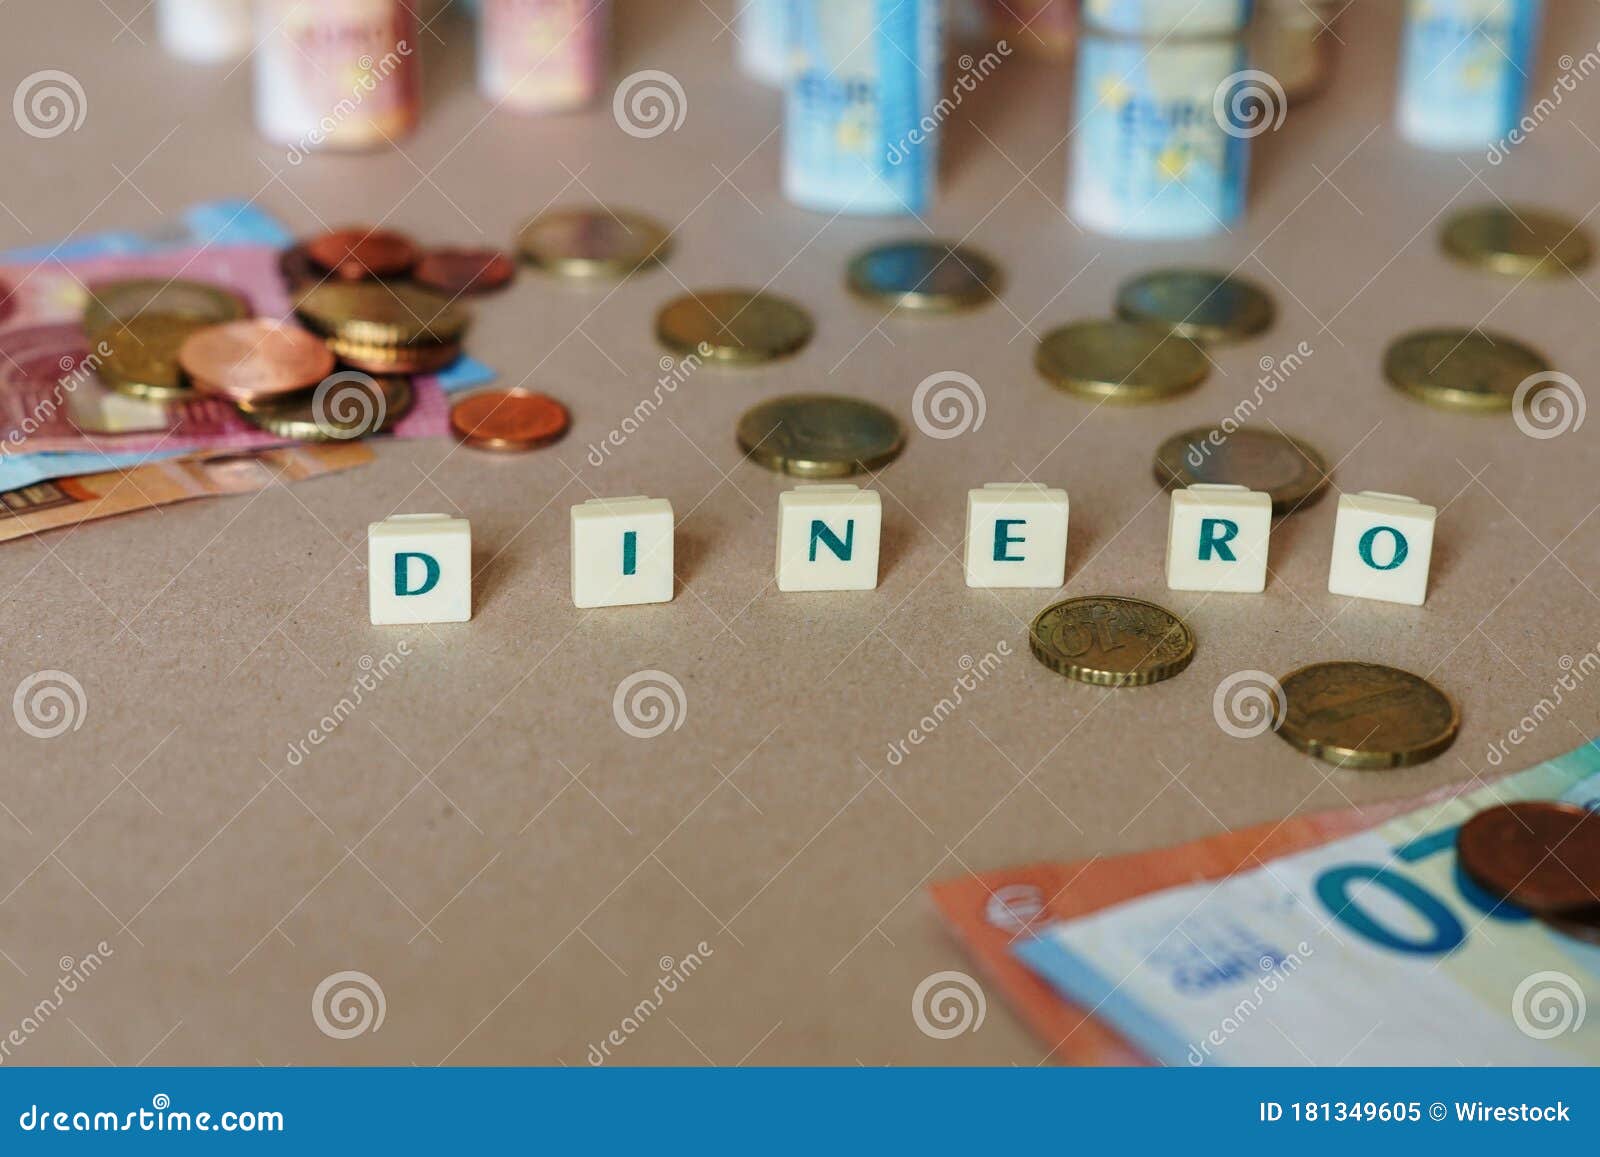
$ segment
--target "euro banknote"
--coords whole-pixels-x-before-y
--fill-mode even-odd
[[[1420,799],[1295,816],[1167,848],[1070,862],[1047,862],[960,877],[931,885],[931,897],[953,933],[1045,1046],[1045,1060],[1072,1065],[1128,1065],[1145,1063],[1145,1057],[1112,1026],[1055,988],[1014,953],[1014,946],[1054,925],[1175,885],[1218,879],[1367,828],[1451,793],[1449,788]]]
[[[1593,1064],[1600,1060],[1600,1024],[1587,1018],[1588,994],[1600,990],[1600,947],[1563,934],[1479,890],[1458,867],[1454,841],[1461,823],[1486,807],[1517,800],[1556,799],[1600,809],[1600,746],[1592,743],[1520,773],[1392,816],[1374,827],[1303,848],[1215,880],[1185,883],[1037,928],[1011,946],[1015,956],[1062,995],[1154,1062],[1169,1065],[1318,1065]]]

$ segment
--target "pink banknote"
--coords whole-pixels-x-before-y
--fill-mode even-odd
[[[80,321],[95,285],[128,278],[177,278],[222,286],[245,298],[258,316],[287,317],[291,307],[278,267],[278,251],[271,247],[252,246],[178,250],[153,254],[121,255],[62,263],[56,259],[29,266],[0,265],[0,454],[94,450],[117,454],[217,449],[242,450],[281,444],[283,439],[249,425],[228,403],[202,398],[158,407],[113,395],[101,385],[94,371],[98,359]],[[392,428],[395,436],[413,438],[448,434],[448,405],[435,378],[416,379],[414,408]],[[116,414],[121,406],[129,415],[121,427],[114,422],[86,423],[83,414]],[[107,428],[126,428],[126,433],[106,433]]]

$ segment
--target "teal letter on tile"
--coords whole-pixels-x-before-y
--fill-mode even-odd
[[[625,531],[623,537],[623,559],[622,568],[624,576],[634,576],[637,572],[637,540],[638,536],[636,531]]]
[[[1237,561],[1234,551],[1228,544],[1239,534],[1239,526],[1235,521],[1217,518],[1202,518],[1198,557],[1200,561],[1209,561],[1214,555],[1222,561],[1231,562]]]
[[[396,597],[402,597],[426,594],[437,585],[441,576],[440,565],[433,556],[418,552],[399,552],[395,555],[394,588]],[[421,560],[424,567],[424,578],[421,586],[415,589],[407,589],[408,567],[411,559]]]
[[[809,561],[816,562],[818,542],[825,544],[840,561],[849,562],[852,557],[855,519],[848,519],[845,538],[841,541],[821,519],[813,519],[811,526],[809,549]]]
[[[1358,551],[1363,562],[1371,568],[1381,571],[1395,570],[1404,563],[1409,553],[1409,546],[1406,537],[1396,528],[1384,525],[1369,528],[1361,537],[1358,543]],[[1392,556],[1387,566],[1376,561],[1373,548],[1378,535],[1385,532],[1393,536],[1394,543]]]
[[[1021,536],[1010,536],[1009,531],[1010,527],[1025,525],[1026,519],[999,519],[995,521],[993,561],[997,562],[1018,561],[1026,561],[1022,556],[1008,554],[1008,545],[1021,543],[1026,540]]]

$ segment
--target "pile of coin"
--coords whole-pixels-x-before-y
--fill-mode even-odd
[[[428,374],[445,368],[460,356],[462,339],[470,323],[470,314],[457,300],[413,285],[366,282],[340,283],[330,281],[304,288],[295,298],[295,310],[302,323],[325,340],[341,364],[373,374]]]
[[[508,285],[515,276],[515,264],[503,253],[495,249],[450,247],[426,249],[401,232],[375,227],[358,226],[336,229],[289,247],[280,257],[279,268],[292,293],[326,283],[384,282],[397,286],[413,285],[451,298],[494,292]]]
[[[1481,811],[1461,827],[1456,838],[1461,871],[1493,898],[1529,912],[1558,932],[1600,945],[1600,815],[1576,804],[1546,800],[1510,802]]]
[[[179,364],[179,349],[192,334],[208,326],[248,318],[252,312],[247,301],[223,287],[182,279],[129,279],[93,285],[83,322],[93,348],[104,351],[99,368],[102,383],[118,393],[157,403],[181,402],[198,396],[194,384],[184,377]]]

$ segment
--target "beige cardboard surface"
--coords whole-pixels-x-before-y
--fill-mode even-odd
[[[654,67],[676,75],[688,101],[682,128],[645,141],[623,134],[608,107],[542,122],[491,112],[474,91],[467,26],[445,19],[426,40],[427,120],[399,152],[289,163],[250,129],[247,70],[185,68],[162,57],[142,4],[12,0],[0,8],[0,79],[58,67],[80,78],[89,106],[82,128],[45,141],[0,125],[0,246],[34,244],[79,231],[156,226],[203,198],[246,196],[301,229],[379,221],[433,242],[507,244],[520,220],[551,204],[607,198],[679,226],[669,267],[614,287],[578,289],[530,274],[481,308],[469,348],[505,377],[560,396],[575,416],[566,441],[528,456],[494,457],[438,441],[379,445],[376,464],[339,478],[120,519],[0,549],[0,693],[42,670],[68,671],[85,691],[77,728],[43,741],[4,721],[0,770],[0,1036],[26,1021],[69,964],[99,952],[102,966],[9,1053],[6,1063],[583,1064],[613,1029],[615,1063],[1033,1064],[1044,1054],[992,995],[981,1029],[941,1042],[916,1028],[911,994],[931,972],[968,968],[922,894],[930,879],[1013,863],[1152,847],[1303,810],[1390,799],[1493,771],[1485,754],[1597,642],[1596,423],[1536,441],[1503,416],[1442,414],[1394,393],[1379,377],[1383,346],[1405,327],[1480,323],[1538,345],[1587,387],[1596,354],[1597,280],[1525,284],[1453,268],[1436,249],[1441,214],[1498,197],[1590,215],[1600,194],[1600,95],[1583,79],[1508,162],[1416,152],[1397,140],[1390,121],[1398,6],[1357,3],[1339,29],[1345,55],[1331,92],[1258,141],[1252,211],[1238,233],[1191,245],[1116,244],[1082,234],[1061,214],[1070,73],[1016,54],[949,121],[942,194],[926,222],[832,219],[788,207],[777,192],[780,101],[732,69],[731,4],[623,3],[615,77]],[[1335,463],[1338,487],[1409,493],[1440,507],[1430,600],[1421,608],[1354,602],[1325,593],[1333,496],[1276,527],[1265,595],[1207,597],[1164,590],[1166,503],[1151,478],[1153,450],[1171,432],[1226,416],[1302,341],[1312,351],[1255,417],[1313,441]],[[872,593],[779,595],[772,580],[778,478],[740,460],[732,430],[745,407],[788,391],[818,388],[876,399],[900,414],[911,436],[903,457],[874,480],[886,506],[882,585]],[[1068,591],[1149,597],[1189,617],[1200,645],[1187,673],[1151,689],[1109,692],[1061,680],[1028,656],[1025,625],[1057,592],[967,590],[959,558],[967,488],[1029,476],[1071,491]],[[1273,289],[1281,318],[1263,339],[1218,353],[1211,381],[1180,401],[1134,409],[1102,407],[1050,390],[1032,371],[1034,336],[1067,319],[1105,314],[1121,279],[1173,261],[1232,266]],[[1382,661],[1427,674],[1459,702],[1464,725],[1454,749],[1428,766],[1387,774],[1332,772],[1272,736],[1237,741],[1213,721],[1212,694],[1227,675],[1336,658]],[[655,309],[687,288],[769,284],[815,311],[817,338],[797,359],[751,372],[700,368],[597,466],[587,456],[656,386]],[[670,605],[579,613],[568,601],[567,507],[596,494],[668,497],[678,512],[679,595]],[[376,629],[366,622],[365,528],[397,510],[470,516],[480,571],[470,625]],[[869,241],[924,233],[967,238],[1002,261],[1010,281],[1001,305],[946,321],[887,320],[842,290],[845,260]],[[917,433],[910,406],[917,382],[946,369],[973,375],[986,397],[983,425],[948,440]],[[321,1032],[311,1010],[319,983],[347,969],[368,974],[384,994],[382,1027],[348,1040]],[[672,730],[641,740],[618,727],[612,698],[627,678],[654,669],[682,686]],[[1514,750],[1507,769],[1562,752],[1596,732],[1600,693],[1586,684]],[[1533,92],[1550,92],[1562,53],[1582,58],[1600,39],[1594,4],[1556,3]],[[887,755],[988,654],[1000,663],[898,766]],[[386,673],[335,728],[323,724],[370,666]],[[693,972],[656,1002],[659,978]]]

